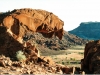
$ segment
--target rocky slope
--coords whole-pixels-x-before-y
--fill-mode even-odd
[[[69,33],[76,35],[79,37],[83,38],[83,39],[96,40],[100,39],[100,34],[99,36],[100,32],[99,34],[100,30],[100,22],[82,22],[79,27],[78,27],[73,30],[69,31]]]
[[[53,50],[65,50],[72,46],[73,45],[82,45],[87,44],[85,43],[89,41],[87,40],[85,40],[78,37],[72,34],[67,33],[69,32],[64,31],[64,37],[63,35],[62,40],[58,40],[60,39],[54,36],[51,38],[47,38],[43,37],[40,33],[36,33],[32,34],[33,33],[28,33],[27,35],[23,37],[24,41],[30,41],[34,40],[35,44],[37,44],[39,46],[40,50],[48,49]]]

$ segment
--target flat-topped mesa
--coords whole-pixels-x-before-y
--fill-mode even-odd
[[[25,34],[27,31],[38,32],[42,33],[42,35],[48,38],[50,38],[54,35],[58,37],[60,39],[62,39],[63,33],[63,28],[64,22],[57,17],[57,16],[50,12],[48,12],[44,10],[36,9],[38,10],[34,9],[16,9],[12,11],[11,11],[8,16],[5,16],[2,23],[6,28],[7,26],[7,31],[13,35],[15,39],[16,38],[19,42],[20,41],[19,38],[22,38]]]

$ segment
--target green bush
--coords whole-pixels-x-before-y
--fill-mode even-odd
[[[70,61],[67,62],[69,66],[70,62]]]
[[[63,65],[65,65],[65,62],[62,62]]]
[[[18,61],[21,61],[26,60],[26,55],[25,57],[24,53],[20,50],[16,52],[16,57]]]
[[[78,53],[83,55],[85,53],[82,52],[80,52]]]
[[[77,59],[73,58],[71,58],[69,59],[75,61]]]

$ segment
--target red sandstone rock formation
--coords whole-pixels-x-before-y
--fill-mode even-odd
[[[25,9],[17,9],[19,10],[14,10],[8,15],[3,18],[3,20],[2,25],[6,27],[8,32],[16,39],[20,42],[22,43],[22,40],[21,40],[23,36],[24,36],[26,32],[30,31],[35,32],[39,32],[43,34],[44,36],[49,38],[53,36],[54,35],[58,37],[60,39],[62,39],[63,33],[63,25],[64,25],[63,21],[61,21],[58,17],[53,14],[53,13],[42,10]]]
[[[0,54],[4,54],[5,55],[13,58],[13,56],[14,58],[17,51],[21,50],[25,52],[26,51],[23,49],[27,49],[27,53],[29,50],[31,54],[26,53],[31,57],[34,56],[38,56],[38,52],[36,51],[39,51],[34,47],[33,47],[34,45],[24,47],[23,42],[23,35],[24,37],[27,32],[39,32],[44,36],[50,38],[54,35],[58,37],[60,39],[62,39],[63,33],[63,25],[64,25],[63,21],[60,20],[57,16],[50,12],[48,12],[44,10],[28,9],[15,9],[17,10],[13,10],[13,11],[1,14],[0,15]],[[35,52],[37,52],[36,55]]]

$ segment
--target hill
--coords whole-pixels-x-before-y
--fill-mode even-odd
[[[24,41],[28,41],[32,42],[33,39],[34,41],[39,47],[37,48],[40,48],[41,51],[46,50],[44,49],[57,50],[65,50],[72,46],[73,45],[82,45],[86,44],[87,40],[82,39],[72,34],[67,33],[69,32],[64,31],[64,37],[63,35],[62,40],[59,40],[59,38],[54,36],[51,38],[45,38],[42,34],[38,33],[33,33],[35,34],[31,33],[27,33],[26,36],[23,37]]]
[[[70,31],[68,31],[68,32],[77,36],[84,39],[92,40],[96,40],[100,39],[100,34],[99,36],[100,32],[99,34],[100,30],[100,22],[82,22],[79,27],[76,28]]]

